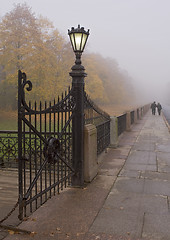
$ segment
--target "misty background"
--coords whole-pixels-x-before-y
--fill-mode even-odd
[[[128,73],[134,85],[138,90],[138,97],[145,102],[148,101],[170,102],[169,90],[170,84],[170,70],[169,66],[170,60],[170,30],[169,26],[170,18],[170,0],[88,0],[84,1],[74,0],[10,0],[6,1],[0,0],[0,17],[2,17],[14,8],[14,3],[26,3],[31,7],[33,12],[37,15],[41,15],[48,18],[65,38],[68,38],[67,34],[67,30],[73,26],[75,27],[79,24],[90,30],[90,36],[85,51],[90,52],[98,53],[107,58],[108,57],[115,59],[121,69]],[[88,74],[88,69],[85,70]]]

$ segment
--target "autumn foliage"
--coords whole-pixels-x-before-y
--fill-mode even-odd
[[[48,19],[41,16],[37,18],[28,5],[24,4],[17,4],[12,11],[6,14],[0,21],[0,108],[8,107],[13,109],[17,109],[17,73],[19,69],[26,72],[28,79],[32,80],[33,89],[28,95],[31,100],[53,100],[71,85],[71,80],[69,73],[74,62],[74,55],[69,40],[64,38]],[[121,70],[115,60],[111,59],[104,59],[100,54],[87,53],[86,50],[82,57],[82,61],[88,75],[85,81],[85,87],[87,92],[94,101],[100,104],[105,104],[131,102],[134,97],[133,89],[130,78],[127,73]]]

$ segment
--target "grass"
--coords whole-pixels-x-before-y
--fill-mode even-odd
[[[17,130],[17,111],[10,111],[0,110],[0,130]],[[126,111],[131,110],[136,108],[136,106],[124,105],[107,105],[103,106],[98,106],[106,112],[111,116],[119,116],[126,112]]]
[[[17,111],[8,111],[0,110],[0,130],[17,130]]]

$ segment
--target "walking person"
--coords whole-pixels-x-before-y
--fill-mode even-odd
[[[152,114],[153,115],[155,115],[156,108],[157,106],[155,101],[151,104]]]
[[[161,115],[161,113],[162,107],[160,103],[158,103],[157,106],[158,114]]]

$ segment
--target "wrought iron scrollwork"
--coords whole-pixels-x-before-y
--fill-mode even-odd
[[[22,73],[23,84],[22,82],[23,88],[24,89],[27,84],[29,86],[25,89],[28,91],[31,91],[32,89],[32,82],[29,80],[27,80],[27,77],[25,72]]]
[[[16,167],[17,165],[17,153],[18,147],[17,149],[18,139],[15,132],[14,131],[10,133],[10,131],[3,131],[1,132],[0,141],[0,167],[9,167],[13,166]]]
[[[75,99],[72,92],[72,89],[69,88],[68,90],[68,94],[65,93],[65,97],[63,97],[63,95],[61,100],[58,99],[58,102],[52,106],[50,107],[48,107],[43,110],[41,110],[41,113],[49,113],[55,111],[59,112],[60,111],[73,111],[75,108]],[[27,77],[25,72],[21,72],[20,70],[20,77],[21,83],[19,87],[20,88],[21,100],[22,104],[27,111],[29,112],[36,113],[40,113],[40,111],[31,109],[26,102],[25,95],[25,87],[27,91],[31,91],[33,87],[32,82],[29,80],[27,80]]]
[[[26,102],[25,97],[25,86],[27,91],[31,91],[32,89],[32,82],[29,80],[27,80],[27,77],[25,72],[23,72],[19,71],[19,75],[20,81],[19,89],[21,96],[21,100],[22,104],[28,112],[30,109]]]

